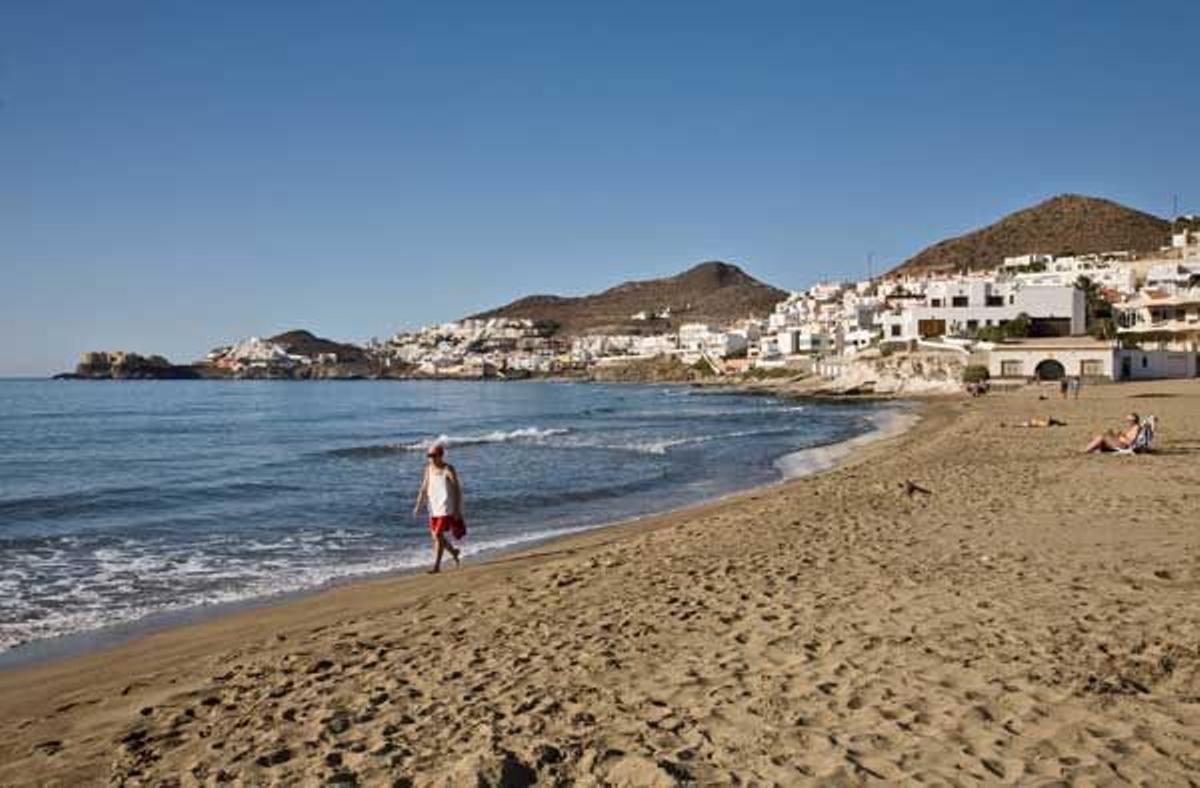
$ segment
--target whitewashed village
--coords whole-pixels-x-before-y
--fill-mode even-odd
[[[935,272],[906,273],[904,266],[886,275],[855,281],[822,282],[792,294],[769,287],[725,263],[706,263],[673,279],[621,285],[599,296],[670,282],[706,269],[732,275],[751,289],[756,310],[724,307],[728,321],[713,322],[686,300],[613,316],[585,330],[564,330],[552,320],[502,314],[447,322],[356,345],[325,340],[306,331],[292,331],[269,338],[251,337],[210,351],[205,359],[187,366],[174,366],[161,357],[121,352],[85,352],[76,371],[61,377],[91,378],[186,377],[321,379],[510,379],[560,377],[620,380],[784,380],[833,394],[945,393],[1073,378],[1093,382],[1200,376],[1200,218],[1188,215],[1157,225],[1145,243],[1159,244],[1152,252],[1123,250],[1066,255],[1033,248],[984,270],[950,256]],[[535,296],[554,304],[573,299]]]
[[[1077,376],[1090,382],[1200,376],[1200,220],[1189,216],[1175,221],[1176,230],[1156,254],[1123,251],[1058,257],[1035,250],[1005,260],[999,268],[950,276],[890,277],[816,284],[779,302],[769,315],[748,315],[727,326],[685,321],[672,331],[654,332],[652,325],[687,309],[683,304],[662,304],[658,312],[629,315],[631,324],[645,324],[648,330],[622,334],[603,333],[564,337],[534,320],[499,317],[448,322],[370,342],[363,353],[384,376],[430,378],[509,378],[591,374],[644,361],[670,359],[699,377],[722,378],[751,375],[804,376],[823,382],[831,391],[889,393],[961,390],[965,378],[1007,385]],[[253,338],[211,352],[208,361],[234,373],[340,362],[336,350],[298,355],[270,341]]]

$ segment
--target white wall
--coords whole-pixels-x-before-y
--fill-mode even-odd
[[[1040,363],[1047,360],[1057,361],[1062,364],[1067,376],[1099,377],[1106,379],[1114,379],[1115,371],[1114,361],[1116,352],[1110,348],[1080,349],[1045,349],[1023,346],[1004,347],[998,346],[990,350],[988,365],[990,376],[996,378],[1011,378],[1016,377],[1033,378]],[[1021,362],[1021,369],[1018,375],[1005,373],[1005,361]],[[1084,362],[1096,362],[1099,366],[1099,372],[1084,373]]]
[[[1199,354],[1191,352],[1123,350],[1118,352],[1118,364],[1116,373],[1119,378],[1126,369],[1124,359],[1129,358],[1129,379],[1134,380],[1144,379],[1189,378],[1198,376],[1197,361]]]
[[[923,305],[905,306],[900,313],[885,313],[879,320],[884,332],[883,341],[911,341],[919,338],[918,324],[923,320],[940,320],[945,322],[947,335],[962,335],[975,328],[1000,325],[1002,321],[1010,321],[1023,313],[1034,319],[1070,319],[1070,334],[1079,336],[1086,331],[1086,307],[1084,294],[1073,287],[1023,286],[1011,283],[993,283],[977,280],[965,280],[957,282],[938,282],[929,284]],[[967,296],[968,306],[952,306],[953,298]],[[988,296],[1001,301],[997,306],[987,306]],[[893,329],[898,326],[899,334]]]

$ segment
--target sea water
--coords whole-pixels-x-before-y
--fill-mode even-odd
[[[805,468],[803,450],[856,440],[876,429],[883,411],[874,404],[817,404],[693,387],[549,383],[193,381],[123,382],[0,381],[0,649],[141,619],[145,616],[310,589],[338,579],[418,568],[431,560],[427,522],[411,513],[428,445],[442,441],[465,486],[468,559],[594,526],[671,509],[781,479],[788,469]]]

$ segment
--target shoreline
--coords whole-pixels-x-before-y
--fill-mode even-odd
[[[372,573],[340,576],[310,587],[207,605],[195,605],[156,611],[141,618],[16,645],[0,653],[0,677],[9,672],[36,668],[107,651],[149,635],[198,624],[214,619],[281,605],[301,604],[308,598],[358,583],[411,577],[424,573],[424,565]],[[638,523],[657,518],[698,513],[708,506],[765,490],[829,470],[856,451],[882,440],[892,438],[912,428],[920,419],[918,404],[914,400],[905,407],[868,416],[874,427],[868,431],[842,441],[803,448],[777,458],[773,464],[781,478],[664,510],[611,521],[603,521],[567,527],[553,534],[531,537],[507,546],[487,548],[469,565],[476,566],[556,545],[592,532],[622,527],[635,527]],[[779,396],[798,401],[806,399],[777,392],[746,390],[731,385],[732,391],[753,396]]]
[[[1040,400],[1038,390],[926,402],[913,430],[853,451],[830,470],[690,509],[604,528],[441,575],[366,580],[306,598],[156,633],[100,653],[0,675],[0,784],[306,783],[447,785],[495,783],[503,773],[550,784],[597,785],[943,783],[1189,783],[1200,770],[1200,608],[1200,534],[1195,527],[1200,380],[1091,388],[1080,401]],[[1160,418],[1154,453],[1132,457],[1084,455],[1087,439],[1131,410]],[[1053,429],[1007,429],[999,426],[1051,414],[1067,424]]]

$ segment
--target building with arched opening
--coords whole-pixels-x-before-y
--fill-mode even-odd
[[[1034,369],[1034,377],[1041,381],[1056,381],[1068,376],[1064,364],[1057,359],[1047,358],[1038,363]]]
[[[1094,339],[1090,337],[1066,337],[1045,339],[1030,339],[994,344],[988,352],[989,377],[1002,380],[1055,381],[1068,376],[1097,381],[1110,381],[1200,377],[1200,353],[1189,351],[1123,349],[1114,342]]]

